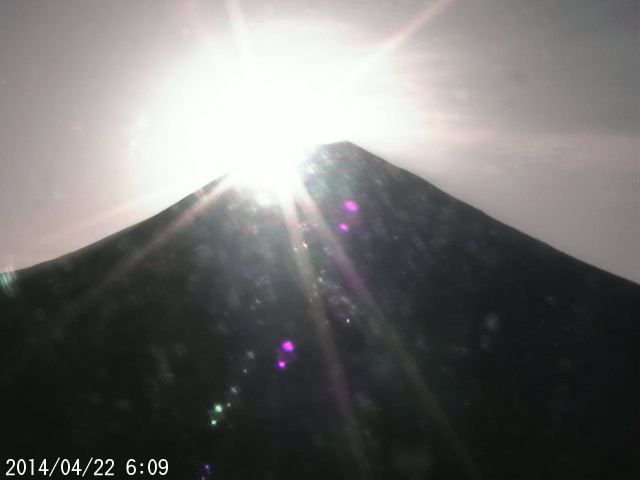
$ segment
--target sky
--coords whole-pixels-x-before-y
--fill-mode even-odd
[[[640,206],[638,2],[630,0],[487,1],[349,0],[297,1],[235,0],[51,0],[2,0],[0,8],[0,269],[21,268],[71,252],[150,216],[222,173],[242,140],[233,136],[236,123],[260,138],[259,146],[276,136],[274,126],[286,132],[305,124],[295,135],[315,141],[347,139],[416,174],[492,216],[575,257],[640,283]],[[312,111],[320,123],[301,120],[300,110]],[[216,142],[211,143],[211,131],[201,125],[217,125]],[[239,80],[227,72],[244,71]]]

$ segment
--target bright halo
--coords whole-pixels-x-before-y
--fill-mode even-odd
[[[364,141],[368,138],[381,139],[416,126],[416,110],[410,108],[397,79],[382,57],[370,63],[376,52],[325,26],[280,23],[247,29],[244,36],[232,40],[209,40],[164,77],[139,117],[132,134],[132,175],[141,194],[157,194],[157,206],[167,205],[226,172],[233,171],[235,178],[253,188],[276,190],[286,188],[288,174],[282,173],[301,158],[304,147],[342,140]],[[359,66],[367,64],[367,71],[361,72]]]

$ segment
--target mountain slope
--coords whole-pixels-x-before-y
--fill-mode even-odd
[[[299,169],[305,189],[299,192],[297,207],[266,202],[239,188],[227,188],[223,178],[152,218],[75,253],[17,273],[0,295],[0,452],[8,458],[114,458],[116,475],[123,476],[126,459],[169,459],[169,478],[222,478],[638,478],[638,323],[640,303],[639,286],[585,264],[494,220],[414,176],[346,142],[319,148]]]

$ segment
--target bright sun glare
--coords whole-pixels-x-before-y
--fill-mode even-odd
[[[342,140],[364,141],[368,138],[390,137],[396,132],[406,132],[419,122],[417,111],[411,109],[399,81],[383,57],[362,72],[362,67],[376,52],[327,26],[302,25],[298,22],[248,28],[243,38],[209,40],[162,78],[136,123],[132,137],[132,175],[140,193],[155,196],[154,205],[166,205],[230,170],[252,187],[275,189],[283,187],[287,177],[283,172],[299,158],[304,147]]]

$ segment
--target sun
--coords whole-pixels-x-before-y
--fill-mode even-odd
[[[382,61],[364,75],[358,70],[375,52],[337,29],[298,22],[281,23],[249,27],[242,38],[210,38],[165,73],[138,116],[131,137],[131,173],[137,190],[146,195],[155,194],[158,204],[165,206],[225,173],[232,172],[237,181],[254,189],[285,189],[292,166],[303,157],[305,149],[322,143],[384,136],[406,128],[407,109],[398,78]]]

